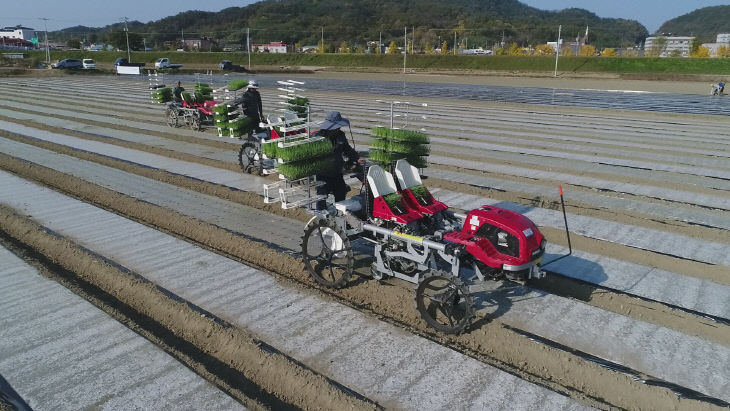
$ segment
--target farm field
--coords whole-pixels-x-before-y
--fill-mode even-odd
[[[146,82],[107,76],[0,79],[0,244],[14,252],[0,252],[3,267],[19,257],[44,268],[45,276],[68,287],[167,352],[229,397],[246,408],[563,409],[720,409],[730,405],[730,176],[730,120],[722,115],[726,101],[705,96],[621,95],[605,104],[610,95],[575,92],[555,99],[548,89],[536,89],[522,100],[477,101],[445,98],[455,89],[436,83],[425,97],[407,97],[384,81],[375,87],[319,87],[316,81],[306,90],[316,117],[335,109],[351,120],[353,141],[364,155],[371,140],[370,128],[384,121],[374,114],[387,108],[375,100],[406,99],[414,103],[409,127],[426,130],[432,141],[425,183],[439,200],[461,211],[492,203],[528,215],[548,238],[547,260],[568,252],[557,185],[564,187],[573,254],[548,267],[549,277],[523,286],[496,283],[474,291],[479,317],[467,334],[446,337],[426,327],[415,308],[413,286],[395,280],[382,283],[361,274],[340,290],[322,289],[310,279],[300,259],[300,238],[309,214],[262,203],[262,184],[276,180],[242,173],[238,167],[239,140],[165,125],[164,106],[151,104]],[[12,349],[9,338],[0,334],[0,374],[29,405],[40,401],[42,390],[6,370],[27,366],[25,357],[2,361]],[[27,291],[38,282],[20,282],[18,270],[0,271],[2,285]],[[265,113],[280,101],[270,79],[262,78]],[[79,379],[58,390],[85,390],[89,382]],[[98,375],[118,375],[123,366],[99,368]],[[60,396],[48,407],[72,407]],[[193,76],[179,77],[192,90]]]

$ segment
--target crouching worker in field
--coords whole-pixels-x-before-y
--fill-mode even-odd
[[[325,181],[324,185],[317,188],[317,194],[324,195],[333,194],[336,202],[344,200],[350,188],[344,181],[343,170],[346,164],[351,167],[356,164],[363,165],[366,161],[360,158],[357,152],[348,142],[345,134],[340,128],[351,125],[349,121],[341,116],[340,112],[333,111],[328,113],[320,129],[316,134],[328,138],[333,147],[333,159],[330,169],[316,176],[318,181]],[[326,202],[322,200],[317,203],[317,209],[321,210],[326,208]]]

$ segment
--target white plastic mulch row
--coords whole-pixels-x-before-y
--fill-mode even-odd
[[[55,282],[42,277],[35,269],[4,248],[0,247],[0,369],[0,373],[32,409],[101,409],[106,410],[131,409],[243,409],[244,407],[146,339],[116,321],[87,301]]]
[[[254,333],[278,349],[343,384],[389,408],[426,409],[456,408],[463,409],[511,408],[532,409],[548,404],[557,409],[580,409],[584,407],[567,398],[388,324],[381,322],[353,309],[281,285],[269,275],[150,228],[4,173],[0,172],[0,202],[32,215],[38,222],[58,233],[132,270],[196,305]],[[444,383],[443,375],[449,375],[448,384]]]
[[[0,151],[9,153],[18,158],[48,167],[147,202],[169,208],[181,213],[263,241],[269,242],[292,252],[300,252],[301,223],[214,197],[208,196],[97,164],[10,140],[0,138]],[[730,319],[730,287],[708,281],[575,250],[575,255],[548,267],[553,271],[591,283],[699,312]],[[568,251],[550,243],[546,262]],[[443,190],[433,190],[435,195],[446,201],[455,201],[456,194]],[[492,204],[491,200],[471,197],[471,204]],[[522,211],[515,204],[499,204]]]

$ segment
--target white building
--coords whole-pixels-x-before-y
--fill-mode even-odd
[[[717,34],[716,43],[730,43],[730,33],[719,33],[721,34]]]
[[[691,45],[695,38],[696,37],[679,37],[676,36],[672,37],[662,37],[667,40],[662,50],[659,50],[659,57],[668,57],[676,54],[682,57],[689,57]],[[655,46],[658,47],[656,42],[659,37],[648,37],[645,42],[645,46],[644,47],[645,53],[649,53]]]
[[[277,53],[283,54],[287,53],[287,44],[280,42],[272,42],[268,44],[259,44],[253,45],[253,50],[260,52]]]
[[[18,25],[14,27],[7,27],[0,29],[0,37],[4,37],[14,39],[20,39],[24,40],[29,41],[36,36],[36,32],[34,29]]]

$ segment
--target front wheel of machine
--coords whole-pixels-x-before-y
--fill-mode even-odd
[[[459,278],[444,272],[432,271],[426,274],[416,291],[416,304],[419,312],[426,323],[438,331],[448,334],[460,334],[468,328],[475,315],[473,297],[468,293],[468,289]]]
[[[311,221],[306,227],[302,242],[302,254],[305,265],[311,276],[317,283],[330,288],[341,288],[346,284],[353,271],[354,261],[353,254],[349,239],[334,223],[326,219],[317,219]]]
[[[242,146],[239,152],[239,164],[243,173],[262,175],[263,173],[263,163],[258,149],[254,142],[245,142]]]

